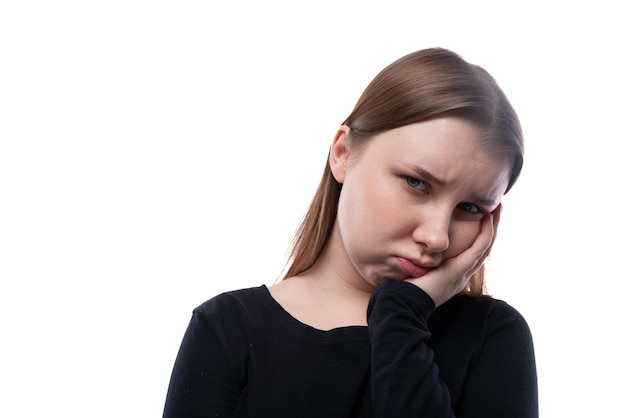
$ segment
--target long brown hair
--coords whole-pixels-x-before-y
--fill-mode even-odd
[[[446,114],[452,114],[465,118],[478,126],[482,133],[482,145],[491,151],[502,153],[507,159],[512,157],[513,165],[507,192],[517,180],[523,164],[523,136],[518,118],[510,103],[493,78],[483,68],[468,63],[454,52],[439,47],[415,52],[405,56],[389,65],[376,76],[364,91],[352,112],[343,123],[350,127],[348,139],[354,144],[362,144],[376,134]],[[284,279],[297,275],[309,269],[318,258],[331,232],[336,217],[341,185],[333,176],[327,161],[321,181],[310,205],[293,238]],[[486,294],[484,265],[472,277],[463,293],[473,296]]]

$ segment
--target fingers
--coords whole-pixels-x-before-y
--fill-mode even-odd
[[[464,251],[456,256],[446,260],[439,266],[420,278],[406,279],[421,288],[431,297],[437,306],[444,302],[459,292],[464,288],[471,277],[482,265],[489,254],[495,239],[501,211],[500,205],[492,212],[485,215],[481,221],[480,230],[474,242]]]
[[[480,268],[489,255],[494,244],[501,215],[501,204],[494,211],[484,216],[481,222],[481,229],[479,234],[474,242],[465,252],[460,254],[459,259],[467,256],[466,261],[468,270],[464,276],[465,283],[469,280],[474,273]]]
[[[490,237],[489,243],[484,252],[479,259],[481,262],[479,265],[489,256],[497,235],[498,226],[500,221],[502,207],[501,203],[494,211],[490,213],[491,219],[490,226],[486,232]],[[483,224],[481,226],[481,234],[485,231],[483,230],[485,222],[489,222],[486,215],[483,220]]]
[[[499,207],[491,213],[486,214],[481,221],[481,230],[473,243],[466,251],[458,256],[460,258],[466,258],[467,262],[475,261],[474,266],[469,267],[474,271],[474,267],[479,267],[489,254],[496,236],[498,223],[500,218],[500,211]]]
[[[492,213],[493,217],[493,235],[488,253],[489,253],[495,241],[500,220],[502,211],[502,204],[499,204],[496,208]]]

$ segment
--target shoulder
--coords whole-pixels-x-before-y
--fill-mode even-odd
[[[489,296],[471,297],[462,295],[458,295],[436,309],[433,316],[437,317],[454,319],[481,320],[491,322],[509,321],[526,323],[523,316],[513,307],[506,302]]]
[[[437,308],[429,320],[429,325],[433,333],[454,330],[459,334],[464,334],[476,336],[480,336],[481,340],[497,335],[505,335],[510,338],[521,341],[526,340],[531,343],[531,336],[529,327],[523,315],[516,309],[505,301],[488,296],[476,297],[463,296],[459,295]]]
[[[531,374],[534,369],[534,351],[532,335],[527,323],[521,313],[504,301],[490,297],[479,297],[457,296],[439,307],[428,320],[431,337],[429,343],[434,350],[443,375],[455,377],[456,370],[465,370],[471,365],[479,362],[488,363],[492,365],[502,362],[507,365],[493,366],[495,370],[501,370],[519,365],[519,369]],[[458,348],[463,347],[462,353]]]
[[[225,347],[245,347],[249,339],[250,322],[255,316],[254,312],[259,310],[268,292],[265,286],[236,290],[223,293],[215,296],[196,307],[193,311],[187,333],[191,339],[197,339],[205,341],[218,341]]]
[[[249,311],[257,309],[264,304],[269,296],[268,289],[264,286],[235,290],[223,293],[215,296],[196,307],[193,311],[194,316],[199,316],[211,322],[231,322],[241,320],[248,315]]]
[[[536,416],[532,411],[536,410],[537,396],[536,370],[532,335],[526,321],[520,312],[506,302],[492,297],[479,297],[457,296],[438,308],[429,319],[429,328],[431,332],[429,343],[435,354],[435,360],[439,366],[442,379],[449,387],[452,397],[462,403],[462,407],[468,410],[483,410],[488,406],[492,412],[488,416],[509,416],[511,410],[516,410],[516,416]],[[470,381],[474,382],[470,387],[465,383]]]
[[[232,308],[236,308],[247,305],[251,303],[255,304],[264,301],[269,294],[267,287],[264,285],[261,286],[230,291],[219,294],[209,299],[194,309],[194,312],[202,313],[205,314],[214,312],[217,309]]]

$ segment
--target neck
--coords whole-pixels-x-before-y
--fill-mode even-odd
[[[330,236],[328,241],[313,266],[303,273],[297,276],[311,282],[312,286],[325,297],[348,298],[363,299],[368,300],[375,287],[364,280],[356,270],[346,254],[339,238],[337,228],[334,228]]]
[[[317,260],[310,269],[296,276],[289,278],[270,288],[271,294],[284,309],[297,319],[316,328],[325,330],[354,325],[367,325],[366,313],[371,293],[375,287],[368,283],[353,269],[342,248],[335,245],[337,240],[331,238]]]

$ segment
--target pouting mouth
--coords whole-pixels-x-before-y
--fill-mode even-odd
[[[423,265],[416,261],[407,258],[401,257],[397,257],[399,267],[403,272],[411,277],[420,277],[424,275],[429,271],[435,266]]]

